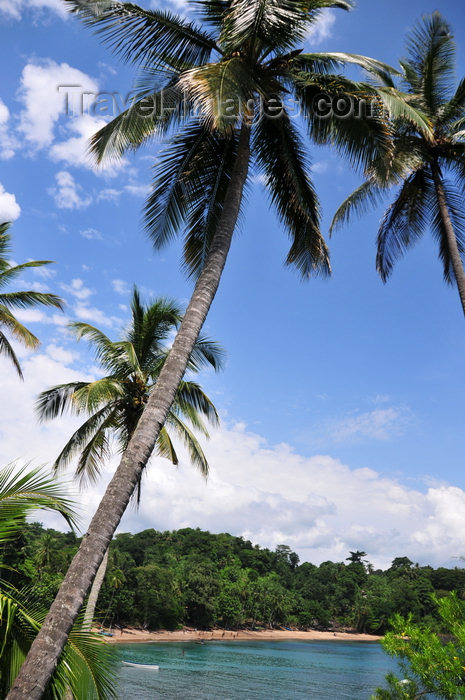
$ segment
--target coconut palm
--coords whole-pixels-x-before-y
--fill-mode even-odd
[[[131,319],[122,341],[112,342],[102,331],[86,323],[78,322],[69,325],[79,339],[84,338],[90,342],[96,358],[105,373],[105,377],[89,382],[74,382],[58,385],[44,391],[39,395],[36,406],[40,420],[54,419],[68,412],[88,416],[84,423],[75,431],[58,456],[53,466],[55,473],[66,468],[73,458],[78,457],[75,474],[81,485],[98,480],[102,465],[111,455],[111,439],[115,438],[118,451],[124,452],[159,376],[167,355],[166,343],[183,318],[179,306],[170,299],[159,298],[144,306],[136,287],[131,299]],[[155,453],[178,465],[178,459],[172,436],[179,438],[186,445],[191,461],[205,477],[208,473],[208,462],[200,444],[188,423],[197,431],[208,437],[204,419],[216,426],[218,417],[215,407],[196,382],[183,380],[180,384],[164,425],[159,433],[155,448]],[[223,353],[217,344],[205,338],[198,338],[187,369],[195,373],[208,364],[218,370],[221,365]],[[85,626],[90,628],[99,592],[105,573],[108,556],[108,548],[90,593],[85,615]],[[137,503],[140,498],[140,476],[136,487]]]
[[[148,232],[158,249],[183,231],[185,268],[196,278],[194,291],[169,355],[126,450],[51,609],[48,620],[10,694],[10,699],[36,700],[61,652],[63,639],[70,628],[139,478],[154,448],[216,292],[239,215],[251,159],[265,176],[267,192],[292,241],[286,261],[304,276],[329,273],[329,253],[321,235],[318,200],[310,178],[305,146],[298,124],[286,107],[286,99],[301,109],[309,136],[318,143],[333,143],[355,164],[366,164],[380,148],[389,148],[389,134],[382,119],[361,119],[351,112],[344,119],[320,118],[319,101],[344,95],[358,107],[374,95],[389,104],[396,114],[409,113],[425,130],[428,126],[390,86],[377,89],[368,84],[353,82],[336,73],[344,63],[354,63],[377,74],[384,74],[388,67],[368,57],[338,53],[303,53],[302,48],[306,34],[324,7],[351,9],[351,0],[196,0],[190,4],[200,15],[201,24],[158,10],[147,11],[137,5],[106,0],[67,0],[69,8],[100,34],[122,59],[141,65],[138,97],[132,105],[95,135],[91,146],[98,159],[117,157],[156,136],[171,136],[159,159],[153,188],[148,199],[145,213]]]
[[[111,683],[114,672],[110,649],[99,639],[76,628],[70,635],[62,656],[43,695],[43,699],[56,700],[66,697],[68,689],[76,700],[103,700],[116,697]],[[16,470],[14,465],[0,470],[0,542],[3,554],[20,534],[27,514],[38,509],[44,509],[61,513],[71,526],[75,521],[75,515],[70,501],[61,486],[40,469]],[[0,696],[5,697],[14,680],[32,642],[42,624],[46,611],[29,590],[19,590],[5,580],[0,580]]]
[[[399,187],[394,200],[385,213],[378,232],[376,265],[382,280],[387,281],[395,263],[429,228],[437,241],[446,282],[456,284],[465,314],[465,274],[463,264],[465,249],[465,217],[463,209],[463,200],[465,185],[465,77],[453,90],[455,46],[451,28],[438,11],[422,20],[407,39],[408,59],[401,61],[403,85],[410,106],[427,119],[431,126],[431,133],[420,132],[411,120],[395,119],[392,124],[394,138],[393,151],[389,156],[376,159],[368,170],[368,179],[344,201],[334,217],[333,228],[348,220],[353,212],[362,212],[379,201],[388,188],[395,184]]]
[[[11,283],[26,269],[50,264],[51,261],[31,261],[18,265],[12,265],[8,259],[11,249],[10,243],[11,237],[8,231],[11,223],[5,222],[0,224],[0,354],[8,358],[13,364],[19,376],[23,378],[19,361],[6,335],[5,331],[25,346],[34,349],[39,345],[39,340],[34,334],[18,321],[13,312],[16,309],[32,308],[40,305],[51,306],[62,309],[64,304],[59,297],[53,294],[34,291],[20,291],[6,292],[2,289]]]

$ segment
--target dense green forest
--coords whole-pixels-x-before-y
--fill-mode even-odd
[[[387,571],[377,570],[366,560],[365,552],[349,552],[345,562],[324,562],[318,566],[307,562],[300,564],[298,555],[285,545],[280,545],[274,551],[254,545],[249,541],[223,533],[213,534],[197,529],[186,528],[170,532],[159,532],[149,529],[136,534],[123,533],[116,536],[111,545],[109,564],[98,604],[97,618],[106,626],[116,625],[174,629],[184,624],[199,628],[283,626],[303,628],[326,628],[347,627],[370,633],[383,633],[391,616],[396,612],[405,615],[411,613],[414,621],[425,621],[437,626],[436,609],[430,594],[436,593],[440,597],[453,590],[465,598],[465,569],[434,568],[415,564],[406,557],[396,557]],[[57,590],[80,541],[73,533],[62,533],[34,523],[26,525],[19,540],[9,545],[2,562],[12,568],[3,570],[2,575],[17,585],[30,587],[49,606]]]

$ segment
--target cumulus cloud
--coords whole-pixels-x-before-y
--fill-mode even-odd
[[[163,529],[187,526],[198,526],[215,531],[228,531],[251,539],[255,542],[272,547],[285,542],[298,551],[302,558],[317,562],[327,559],[343,560],[349,550],[360,549],[366,551],[375,565],[387,565],[396,556],[404,554],[417,561],[439,564],[465,551],[465,491],[447,483],[430,488],[425,493],[408,487],[371,469],[354,469],[329,456],[304,457],[295,453],[288,445],[269,446],[262,438],[239,425],[221,428],[204,447],[211,467],[211,474],[207,484],[184,462],[178,471],[169,466],[150,470],[143,484],[143,500],[140,513],[127,515],[127,523],[131,528],[156,527]]]
[[[0,19],[2,15],[15,20],[20,20],[23,12],[28,9],[42,10],[45,9],[51,10],[63,18],[67,17],[66,10],[64,4],[61,0],[3,0],[0,4]]]
[[[13,221],[20,217],[21,209],[14,194],[7,192],[0,182],[0,222]]]
[[[80,116],[80,95],[84,92],[97,92],[98,88],[97,82],[81,71],[65,63],[58,64],[50,59],[39,63],[29,63],[24,67],[22,75],[19,96],[24,107],[20,115],[20,124],[19,128],[26,140],[37,149],[50,146],[54,138],[54,130],[60,118],[71,120]],[[77,86],[73,88],[65,86]]]
[[[321,12],[319,17],[316,22],[312,25],[307,33],[307,39],[310,44],[314,45],[319,44],[332,36],[332,31],[336,20],[336,16],[333,10],[329,9],[323,9]]]
[[[107,123],[92,114],[90,107],[99,90],[97,81],[85,73],[65,63],[59,64],[50,59],[28,63],[23,69],[18,97],[24,106],[20,114],[19,131],[33,151],[46,149],[51,160],[70,166],[82,166],[93,170],[106,176],[115,176],[125,165],[124,161],[113,162],[103,166],[97,166],[94,159],[89,155],[89,138]]]
[[[404,433],[415,419],[411,411],[406,406],[387,406],[383,408],[377,408],[371,411],[356,413],[334,420],[328,421],[317,426],[313,431],[309,430],[306,438],[312,445],[319,446],[331,444],[352,443],[372,440],[385,441]]]
[[[18,143],[9,130],[9,124],[10,114],[8,109],[4,102],[0,99],[0,159],[4,160],[8,160],[12,158],[18,145]]]
[[[49,192],[53,197],[58,208],[71,209],[77,209],[84,208],[90,205],[92,201],[91,196],[81,196],[82,187],[76,183],[72,175],[66,171],[60,171],[55,175],[56,183],[56,187],[50,188]]]
[[[124,280],[118,279],[113,279],[112,282],[112,286],[114,291],[118,294],[126,296],[129,294],[129,286]]]
[[[72,295],[76,298],[82,301],[88,299],[94,292],[90,289],[85,286],[83,280],[79,278],[74,278],[70,284],[62,284],[61,288]]]
[[[80,231],[80,235],[89,240],[101,240],[102,236],[101,232],[91,227]]]
[[[123,323],[118,317],[111,316],[96,307],[92,307],[85,303],[80,303],[75,305],[74,310],[76,317],[80,320],[92,323],[97,326],[114,327]]]
[[[188,526],[205,528],[213,532],[227,531],[271,548],[286,542],[304,559],[317,563],[328,559],[343,561],[350,550],[362,549],[375,566],[388,566],[393,557],[405,555],[421,563],[453,565],[453,557],[465,552],[465,491],[451,484],[436,484],[425,491],[408,487],[391,477],[384,476],[369,468],[353,469],[328,455],[301,456],[286,444],[271,445],[241,424],[231,424],[214,431],[211,440],[203,443],[211,469],[208,481],[203,479],[182,453],[179,469],[161,458],[153,458],[142,483],[142,499],[139,511],[128,509],[119,531],[136,531],[150,527],[164,530]],[[23,362],[25,383],[19,382],[0,357],[3,381],[0,386],[0,463],[6,464],[16,458],[51,463],[71,433],[82,421],[69,416],[39,426],[34,416],[34,398],[42,389],[59,382],[92,379],[89,375],[73,368],[74,352],[52,342],[39,354],[28,355]],[[117,457],[107,467],[99,484],[79,496],[85,525],[89,520],[117,463]],[[53,527],[66,527],[51,516],[41,514],[40,518]]]

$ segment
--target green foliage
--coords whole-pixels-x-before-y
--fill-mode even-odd
[[[383,282],[388,279],[396,262],[416,243],[429,227],[437,242],[445,281],[450,284],[455,278],[453,256],[441,207],[438,185],[440,181],[455,237],[459,258],[465,257],[465,219],[462,205],[465,180],[465,82],[462,78],[454,92],[454,70],[455,44],[450,26],[437,10],[432,15],[423,17],[407,38],[407,58],[401,61],[401,85],[405,93],[405,103],[410,113],[400,114],[390,103],[392,146],[383,153],[375,154],[366,172],[368,178],[340,206],[333,219],[332,230],[350,219],[353,213],[366,213],[368,209],[378,204],[383,195],[393,187],[397,188],[394,200],[385,212],[378,232],[376,265]],[[384,99],[390,99],[391,88],[382,79]]]
[[[441,624],[441,631],[447,635],[448,642],[430,628],[432,626],[413,624],[411,615],[406,618],[398,614],[394,615],[390,631],[386,635],[383,642],[386,652],[400,661],[403,676],[401,680],[391,673],[387,678],[388,689],[378,689],[374,697],[377,700],[390,700],[413,699],[429,695],[446,700],[455,700],[465,697],[465,603],[453,592],[450,596],[440,599],[434,598]]]
[[[94,481],[98,478],[102,464],[110,453],[110,439],[115,436],[121,452],[126,448],[158,378],[168,352],[166,345],[170,334],[175,331],[182,319],[181,311],[175,301],[160,298],[147,305],[143,304],[135,287],[131,302],[131,321],[122,340],[113,342],[99,329],[84,323],[72,323],[71,327],[78,339],[85,338],[91,345],[97,360],[108,375],[92,382],[75,382],[55,386],[42,392],[37,399],[37,412],[42,420],[52,419],[67,412],[87,415],[85,422],[77,429],[56,459],[54,467],[56,471],[65,468],[74,457],[78,457],[75,475],[81,482]],[[208,464],[199,442],[190,426],[208,437],[204,419],[213,424],[219,422],[215,407],[197,383],[184,379],[179,386],[172,406],[156,443],[156,452],[177,465],[178,460],[171,436],[176,435],[186,446],[192,462],[205,476],[208,472]],[[188,365],[188,371],[195,373],[207,365],[219,370],[224,353],[217,344],[205,337],[201,337],[197,340]]]
[[[254,545],[249,541],[225,533],[213,534],[197,529],[185,528],[176,531],[158,532],[150,528],[136,534],[119,533],[111,543],[107,571],[98,601],[97,620],[108,625],[116,625],[174,629],[181,625],[203,628],[218,626],[225,628],[263,626],[331,629],[345,627],[364,633],[385,634],[389,619],[396,613],[411,615],[413,622],[427,621],[433,630],[440,630],[441,621],[431,595],[444,596],[446,590],[457,590],[460,597],[465,598],[465,569],[420,567],[404,557],[397,557],[387,571],[374,570],[370,564],[350,555],[345,563],[324,562],[319,566],[306,562],[299,565],[297,554],[285,545],[279,545],[275,551]],[[49,605],[63,576],[66,565],[79,543],[73,534],[42,529],[38,524],[27,524],[11,547],[8,562],[15,571],[5,570],[4,574],[14,585],[27,585],[36,596]]]
[[[38,306],[50,306],[62,309],[64,304],[59,297],[53,294],[37,292],[32,290],[7,292],[3,289],[19,277],[24,270],[33,267],[39,267],[48,264],[52,261],[31,261],[17,265],[12,265],[9,261],[9,255],[11,251],[10,243],[11,237],[8,231],[11,223],[5,222],[0,224],[0,354],[10,359],[20,377],[23,378],[19,361],[4,331],[27,347],[34,349],[39,345],[39,339],[17,320],[13,313],[14,309],[32,308]]]
[[[373,156],[388,149],[390,135],[383,116],[374,112],[365,118],[350,115],[320,119],[312,102],[322,91],[335,101],[343,95],[356,104],[379,105],[388,101],[398,114],[417,120],[417,114],[390,83],[390,89],[343,78],[338,72],[347,64],[354,64],[389,83],[390,66],[370,58],[344,52],[301,54],[306,34],[325,8],[352,9],[351,0],[241,0],[218,2],[191,0],[197,21],[190,22],[169,12],[146,10],[134,4],[101,0],[66,0],[68,7],[99,35],[121,59],[139,65],[136,100],[127,110],[108,123],[93,137],[91,147],[97,161],[122,156],[126,151],[135,149],[152,137],[168,137],[166,147],[159,153],[153,187],[146,203],[145,218],[147,231],[157,249],[179,235],[184,235],[184,264],[189,274],[198,275],[204,265],[219,222],[237,154],[239,134],[244,123],[250,124],[253,145],[251,159],[265,177],[265,187],[278,215],[292,239],[286,261],[304,277],[330,272],[328,251],[320,230],[320,212],[303,139],[286,108],[287,103],[305,114],[310,138],[319,143],[333,144],[357,166],[367,165]]]
[[[69,523],[74,522],[75,514],[63,488],[40,470],[15,470],[10,466],[0,471],[0,569],[2,573],[0,580],[0,696],[4,698],[15,679],[31,645],[43,622],[47,611],[46,599],[50,583],[44,587],[44,577],[54,578],[57,585],[63,576],[55,569],[62,566],[62,559],[56,556],[58,542],[75,538],[52,530],[44,531],[36,525],[26,525],[25,518],[31,511],[38,509],[52,510],[63,515]],[[80,631],[80,622],[72,631],[44,696],[44,700],[58,700],[65,697],[69,689],[75,700],[108,700],[115,697],[113,682],[115,660],[111,649],[98,637]],[[21,564],[19,569],[14,568],[13,564]]]

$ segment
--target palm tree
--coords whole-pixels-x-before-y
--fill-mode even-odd
[[[68,688],[76,700],[103,700],[116,697],[112,684],[114,672],[111,650],[94,635],[85,634],[77,627],[72,631],[61,658],[44,692],[43,699],[56,700],[66,697]],[[65,494],[63,488],[40,469],[27,470],[16,470],[14,465],[0,470],[0,542],[3,551],[14,544],[14,540],[19,536],[27,514],[38,509],[51,510],[62,514],[71,526],[75,521],[75,515],[70,501]],[[6,581],[0,581],[0,696],[4,697],[11,686],[33,640],[41,626],[46,612],[40,602],[28,590],[19,590]]]
[[[34,307],[42,305],[63,309],[63,302],[59,297],[53,294],[29,290],[9,292],[0,291],[0,354],[11,360],[20,378],[23,377],[19,361],[3,329],[28,348],[35,349],[39,344],[38,338],[14,317],[13,310]],[[10,223],[6,222],[0,224],[0,290],[12,282],[26,269],[50,264],[51,261],[32,261],[18,265],[13,265],[9,262],[8,257],[11,251],[10,243],[11,237],[8,231]]]
[[[392,125],[394,138],[393,151],[388,157],[376,159],[368,170],[368,179],[344,201],[334,217],[332,228],[348,220],[353,211],[363,212],[370,206],[377,203],[386,190],[394,184],[400,186],[393,202],[385,212],[378,232],[376,265],[382,280],[387,281],[394,264],[430,228],[439,245],[439,256],[442,262],[445,282],[456,283],[462,307],[465,315],[465,273],[463,263],[465,251],[465,216],[463,210],[463,199],[465,184],[465,77],[453,91],[455,46],[450,26],[439,12],[435,12],[416,26],[407,41],[408,58],[400,62],[403,71],[402,78],[409,105],[429,121],[432,133],[419,132],[412,121],[397,118]]]
[[[323,94],[337,100],[344,94],[357,107],[373,97],[384,100],[398,114],[408,114],[427,130],[427,125],[391,87],[376,88],[329,73],[345,63],[353,63],[381,75],[390,68],[370,58],[343,53],[303,53],[301,49],[306,33],[323,8],[334,7],[349,10],[352,0],[196,0],[191,4],[200,13],[201,25],[161,10],[147,11],[133,4],[102,0],[67,0],[68,6],[103,37],[123,59],[142,65],[138,100],[93,137],[92,148],[98,159],[117,157],[154,136],[172,135],[169,143],[160,157],[155,183],[146,205],[146,224],[157,249],[185,230],[184,257],[187,270],[196,278],[194,291],[168,358],[119,465],[51,609],[48,620],[11,692],[8,700],[37,700],[61,651],[62,645],[142,472],[155,446],[218,287],[241,207],[252,151],[256,167],[264,173],[270,199],[290,234],[291,244],[286,262],[305,276],[329,273],[329,253],[321,235],[318,198],[311,183],[303,138],[286,105],[287,98],[300,106],[310,137],[318,143],[333,143],[355,164],[366,164],[380,148],[389,148],[389,134],[382,119],[360,119],[352,112],[343,119],[323,119],[316,108]]]
[[[69,412],[88,415],[87,419],[73,434],[57,458],[53,466],[55,473],[66,468],[74,457],[78,457],[75,476],[82,484],[96,481],[100,474],[102,463],[111,455],[111,439],[115,437],[120,453],[125,451],[151,393],[155,387],[167,355],[166,342],[182,320],[180,308],[171,300],[160,298],[145,306],[141,302],[139,292],[135,287],[131,302],[131,319],[122,341],[113,342],[97,328],[80,322],[70,324],[78,339],[85,338],[90,342],[97,360],[106,374],[103,378],[89,382],[74,382],[58,385],[44,391],[39,395],[36,407],[40,420],[52,419]],[[159,433],[155,448],[157,454],[177,465],[178,459],[171,435],[175,435],[184,442],[192,462],[205,477],[208,473],[208,462],[199,442],[186,421],[208,438],[208,434],[203,418],[216,425],[218,417],[215,407],[196,382],[183,380],[178,387],[175,399],[168,413],[165,424]],[[223,353],[217,344],[205,338],[198,338],[187,369],[195,373],[209,364],[217,370],[221,367]],[[104,578],[108,557],[108,548],[94,580],[86,609],[84,625],[90,629],[100,589]],[[135,489],[139,503],[141,475]]]

